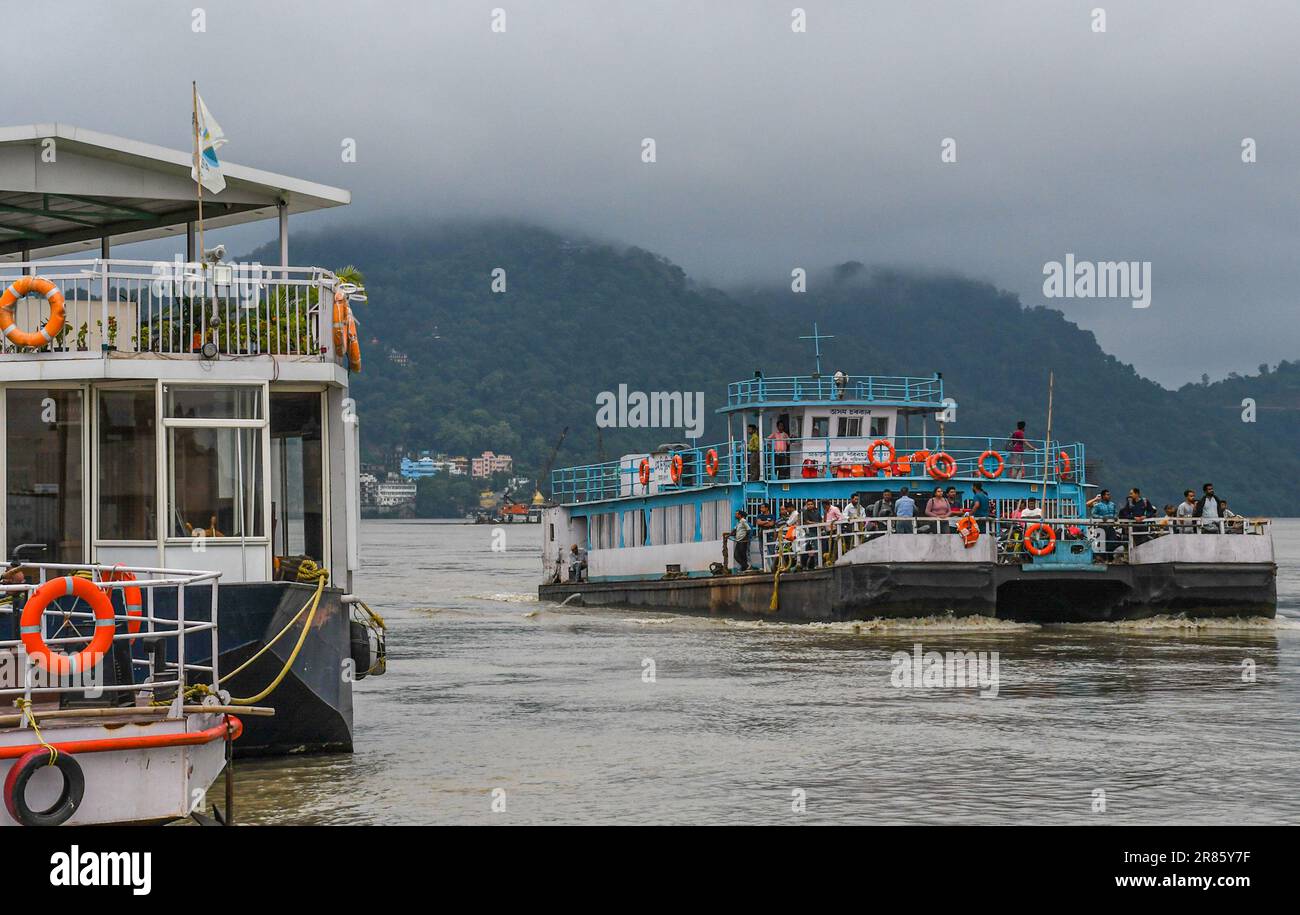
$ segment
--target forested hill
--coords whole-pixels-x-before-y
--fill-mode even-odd
[[[1102,351],[1093,336],[1045,307],[1024,308],[1015,296],[959,276],[868,269],[854,262],[809,277],[807,293],[795,294],[786,287],[722,291],[696,285],[677,266],[647,251],[587,241],[527,225],[483,224],[326,231],[292,238],[292,262],[337,268],[353,263],[365,273],[369,302],[357,304],[365,368],[354,384],[367,459],[390,462],[400,452],[424,449],[474,455],[485,449],[512,454],[525,474],[540,469],[564,426],[570,428],[557,462],[562,465],[605,459],[683,437],[680,430],[605,430],[597,441],[596,396],[603,391],[705,391],[707,442],[725,438],[725,422],[712,413],[725,400],[725,384],[762,370],[770,376],[811,373],[811,322],[835,337],[823,344],[823,370],[860,374],[927,374],[942,371],[946,392],[961,404],[952,434],[1003,436],[1023,417],[1035,438],[1044,435],[1049,368],[1056,371],[1053,437],[1087,442],[1089,460],[1103,463],[1103,483],[1118,491],[1136,483],[1156,502],[1176,501],[1182,489],[1212,480],[1240,512],[1285,513],[1297,500],[1278,491],[1300,471],[1300,434],[1289,423],[1300,407],[1300,364],[1284,364],[1261,375],[1166,390]],[[1255,398],[1257,422],[1242,422],[1242,399]],[[505,269],[505,292],[492,291],[494,269]],[[250,257],[273,261],[270,245]],[[406,366],[388,357],[404,353]]]

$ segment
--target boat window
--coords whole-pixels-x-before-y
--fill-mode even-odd
[[[861,435],[861,427],[862,421],[861,417],[839,417],[837,435],[840,437],[857,437]]]
[[[206,536],[211,537],[260,537],[265,535],[262,505],[261,429],[248,428],[209,427],[173,427],[168,429],[168,447],[171,469],[169,509],[172,537]]]
[[[97,489],[98,511],[98,538],[102,540],[156,540],[156,436],[155,391],[151,388],[146,390],[100,390],[98,394],[98,472]]]
[[[870,421],[870,436],[873,438],[888,437],[889,417],[872,417]]]
[[[324,562],[323,468],[322,435],[322,394],[318,392],[289,392],[271,391],[270,398],[271,481],[273,551],[275,556],[308,556],[319,562]]]
[[[83,393],[79,390],[9,388],[6,394],[6,459],[7,463],[6,520],[7,548],[11,554],[20,544],[40,544],[46,549],[23,553],[28,560],[47,562],[84,562],[83,517]]]
[[[211,385],[190,387],[166,385],[164,391],[168,418],[257,420],[261,418],[261,388],[256,386]]]
[[[811,428],[810,437],[815,438],[823,438],[829,436],[829,416],[814,416],[811,420]]]

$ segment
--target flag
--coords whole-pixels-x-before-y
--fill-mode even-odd
[[[195,92],[199,172],[196,174],[192,166],[192,178],[201,183],[203,187],[213,194],[220,193],[226,186],[220,162],[217,155],[217,150],[226,143],[224,132],[209,112],[202,98]]]

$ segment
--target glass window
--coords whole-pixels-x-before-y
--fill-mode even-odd
[[[261,418],[261,388],[256,386],[230,386],[214,385],[187,387],[165,385],[164,389],[167,418],[207,419],[229,419],[252,420]]]
[[[873,438],[888,437],[888,426],[889,422],[888,417],[872,417],[870,423],[870,434]]]
[[[98,397],[98,537],[104,540],[156,540],[156,440],[155,391],[150,390],[100,390]]]
[[[7,547],[12,557],[15,548],[23,544],[40,544],[46,549],[25,551],[24,558],[34,561],[74,563],[84,561],[82,450],[83,399],[81,390],[33,389],[9,389],[6,393]]]
[[[829,436],[829,417],[825,416],[813,416],[811,422],[811,430],[810,437],[815,438],[823,438]]]
[[[261,430],[245,428],[172,428],[167,431],[171,472],[170,502],[171,536],[178,537],[202,535],[217,537],[259,537],[265,535],[262,513]]]
[[[323,499],[322,396],[319,392],[273,392],[270,397],[271,470],[272,478],[272,529],[274,553],[278,556],[308,556],[320,562],[324,561]]]
[[[861,417],[839,417],[837,435],[840,437],[857,437],[861,435]]]

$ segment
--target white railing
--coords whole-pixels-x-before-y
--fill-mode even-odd
[[[130,683],[99,683],[106,675],[102,669],[110,660],[108,652],[98,658],[88,680],[83,677],[79,682],[44,686],[36,685],[41,676],[35,669],[43,662],[28,658],[21,639],[0,641],[0,652],[7,653],[11,670],[22,673],[22,686],[0,685],[0,696],[47,697],[52,695],[131,692],[137,706],[173,689],[176,697],[184,697],[188,684],[205,683],[214,693],[219,686],[217,609],[219,572],[170,570],[142,567],[45,563],[27,563],[7,569],[35,575],[36,580],[0,585],[0,617],[11,615],[15,631],[25,603],[42,584],[53,578],[88,573],[95,586],[109,593],[138,587],[142,601],[139,615],[116,614],[113,643],[143,639],[148,644],[175,642],[175,662],[166,660],[165,651],[146,650],[144,658],[130,657]],[[43,641],[54,651],[88,643],[92,637],[77,632],[78,621],[89,622],[93,632],[94,612],[77,597],[61,597],[44,610],[40,624]],[[210,619],[188,619],[186,615],[186,591],[196,587],[209,589]],[[210,664],[196,664],[186,660],[187,639],[205,637],[210,640]],[[175,617],[157,616],[154,599],[161,590],[175,590]],[[54,636],[46,635],[47,621],[57,620],[59,624]],[[145,681],[136,683],[135,670],[145,670]],[[71,625],[75,635],[63,636],[58,634]],[[139,623],[139,632],[129,632],[128,623]],[[120,580],[125,572],[135,576],[134,580]],[[126,607],[124,596],[119,602]]]
[[[211,264],[113,259],[31,261],[0,265],[0,288],[6,289],[24,273],[43,277],[57,284],[65,299],[66,325],[50,344],[35,350],[13,346],[7,339],[0,343],[0,354],[104,354],[109,352],[172,355],[198,353],[210,341],[220,354],[292,356],[322,360],[342,358],[333,348],[332,303],[338,280],[330,271],[315,267],[286,267],[255,264]],[[21,330],[40,331],[51,312],[44,297],[31,295],[19,300],[14,318]]]
[[[976,528],[981,535],[997,538],[997,562],[1010,564],[1028,561],[1033,557],[1025,545],[1026,534],[1035,524],[1050,528],[1055,538],[1055,550],[1065,551],[1069,543],[1084,543],[1093,562],[1113,562],[1131,554],[1135,546],[1158,537],[1179,534],[1215,536],[1263,535],[1268,532],[1269,519],[1234,517],[1215,520],[1164,518],[1139,521],[1099,519],[975,518]],[[783,520],[772,527],[758,528],[753,521],[749,557],[752,567],[766,572],[816,568],[833,563],[854,547],[877,538],[888,536],[931,536],[962,537],[957,526],[962,514],[954,514],[945,518],[919,517],[887,517],[850,521],[789,524]],[[723,538],[728,567],[734,565],[729,531]],[[1034,546],[1046,544],[1047,534],[1032,533]]]

